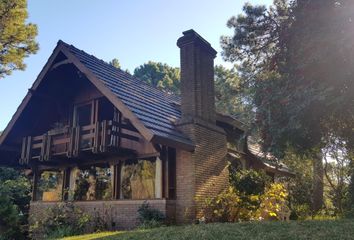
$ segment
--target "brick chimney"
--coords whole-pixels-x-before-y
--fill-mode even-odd
[[[228,186],[227,149],[226,135],[223,129],[216,125],[216,120],[214,93],[214,70],[213,61],[216,55],[216,51],[212,48],[210,44],[193,30],[184,31],[182,37],[178,39],[177,44],[180,49],[181,55],[181,85],[182,101],[181,106],[182,116],[180,120],[177,124],[178,129],[191,139],[195,145],[194,152],[189,152],[181,150],[176,150],[176,185],[179,186],[176,190],[176,223],[188,223],[200,218],[203,214],[204,200],[208,197],[215,196],[222,191]]]
[[[206,40],[193,30],[184,31],[182,37],[177,40],[177,45],[180,49],[181,75],[181,91],[182,99],[181,106],[182,116],[181,123],[184,123],[194,121],[195,119],[204,121],[210,123],[215,124],[215,104],[214,81],[214,59],[217,53]]]

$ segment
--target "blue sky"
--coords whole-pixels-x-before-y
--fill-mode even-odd
[[[48,1],[28,0],[29,21],[38,25],[39,33],[37,39],[40,45],[40,49],[37,54],[26,59],[27,67],[26,71],[17,71],[10,76],[0,80],[0,130],[4,129],[52,52],[59,39],[71,44],[107,62],[114,58],[118,58],[123,69],[129,69],[132,73],[134,68],[150,60],[166,63],[172,66],[179,66],[179,50],[176,45],[176,41],[184,31],[192,28],[208,40],[219,53],[216,60],[216,64],[225,64],[220,56],[219,40],[221,35],[231,35],[232,31],[226,27],[227,20],[232,16],[240,13],[246,0],[180,0],[176,1],[158,0],[145,1],[133,0],[128,1],[118,0],[104,0],[98,1],[76,0]],[[253,4],[270,4],[273,0],[248,0]]]

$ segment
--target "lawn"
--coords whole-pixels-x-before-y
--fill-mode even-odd
[[[239,240],[243,239],[262,240],[267,240],[288,239],[286,240],[298,239],[305,240],[314,239],[327,240],[325,239],[337,240],[354,239],[354,220],[335,220],[331,221],[318,221],[278,222],[248,223],[227,223],[209,224],[163,227],[154,229],[114,232],[108,232],[64,238],[66,240],[125,240],[130,239],[143,240],[147,239],[152,240],[183,240],[192,239],[215,240],[228,240],[232,239]]]

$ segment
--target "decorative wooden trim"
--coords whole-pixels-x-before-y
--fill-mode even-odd
[[[38,181],[39,177],[38,166],[36,165],[35,164],[32,168],[33,176],[33,180],[32,197],[32,201],[36,201],[37,199],[37,193]]]
[[[63,65],[69,64],[73,63],[69,60],[67,59],[65,60],[64,60],[54,64],[53,65],[50,69],[50,71],[51,71]]]
[[[114,173],[113,171],[114,176],[113,178],[114,180],[112,184],[113,184],[113,199],[116,200],[120,199],[121,180],[120,172],[121,172],[122,163],[120,160],[118,163],[114,165]]]
[[[152,143],[163,144],[167,146],[173,147],[176,148],[181,149],[192,152],[195,150],[195,146],[194,144],[179,142],[181,141],[174,141],[169,138],[164,137],[156,135],[154,135],[154,136],[151,140]]]
[[[65,170],[64,168],[63,175],[62,192],[62,200],[66,201],[67,199],[68,201],[68,197],[69,195],[67,189],[69,189],[70,185],[70,176],[71,168],[66,168]]]
[[[24,99],[22,101],[20,105],[13,116],[0,137],[0,145],[2,145],[7,137],[9,133],[15,124],[25,108],[29,102],[33,95],[32,94],[30,90],[26,95]],[[46,75],[50,69],[55,59],[63,47],[61,43],[59,41],[58,43],[52,54],[49,58],[44,67],[33,84],[31,88],[31,90],[35,91]]]
[[[26,157],[27,155],[26,160],[26,164],[28,164],[30,159],[31,159],[32,142],[32,138],[33,137],[29,136],[27,138],[27,142]]]
[[[144,137],[146,140],[150,141],[154,135],[149,129],[147,129],[129,108],[125,106],[123,102],[109,89],[83,64],[65,47],[63,46],[61,49],[64,54],[68,59],[72,61],[75,66],[88,78],[91,82],[104,96],[108,98],[113,105],[127,118],[132,122],[132,123]]]
[[[26,155],[27,139],[27,137],[23,137],[22,144],[21,157],[19,161],[20,164],[25,164],[27,162],[26,159],[27,156]]]

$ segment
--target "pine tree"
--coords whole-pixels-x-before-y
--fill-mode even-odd
[[[6,75],[10,75],[15,70],[24,70],[26,66],[23,61],[25,57],[27,57],[31,54],[37,53],[38,45],[35,40],[37,33],[37,26],[31,23],[26,23],[26,19],[28,18],[27,5],[27,0],[0,0],[0,78],[4,78]]]

